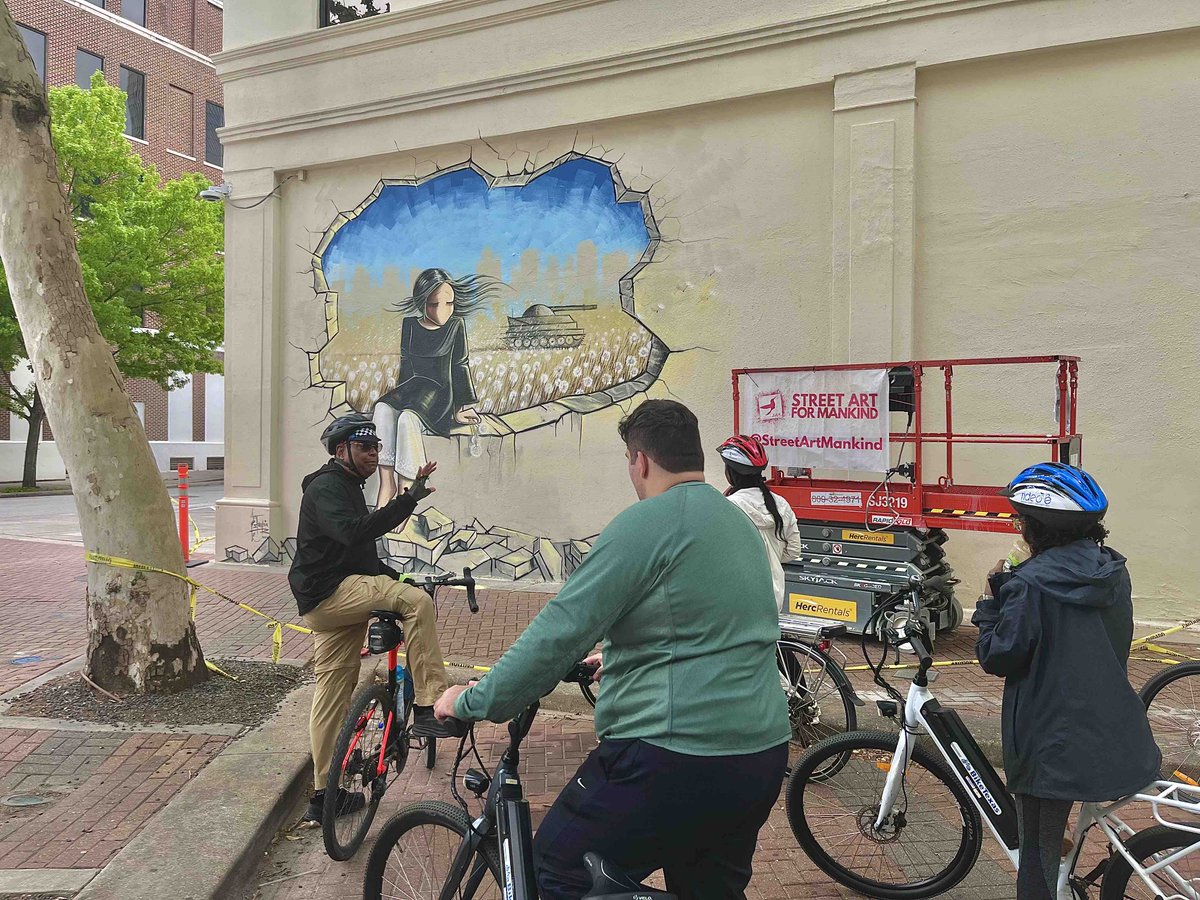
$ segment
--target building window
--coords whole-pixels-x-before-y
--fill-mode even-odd
[[[146,0],[121,0],[121,15],[125,18],[140,25],[145,26],[146,22]]]
[[[17,26],[22,39],[33,60],[35,68],[40,79],[45,83],[45,73],[47,50],[47,40],[45,34],[18,24]]]
[[[88,0],[86,1],[103,9],[104,7],[104,0]]]
[[[205,162],[218,167],[223,167],[223,149],[216,131],[224,125],[224,111],[222,106],[206,101],[205,134]]]
[[[120,87],[126,94],[126,116],[125,133],[130,136],[139,139],[145,140],[145,77],[143,73],[121,66],[120,71]]]
[[[169,86],[168,132],[168,148],[190,158],[195,158],[194,126],[194,99],[192,93],[174,85]]]
[[[94,73],[103,71],[103,58],[82,49],[77,49],[76,58],[76,84],[85,90],[90,89],[92,77]]]
[[[320,0],[320,23],[322,27],[354,21],[389,12],[391,4],[386,0],[360,0],[356,3],[351,0]]]

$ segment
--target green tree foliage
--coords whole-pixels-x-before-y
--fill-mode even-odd
[[[196,195],[211,183],[196,173],[163,183],[154,167],[143,162],[125,135],[125,93],[106,84],[101,73],[95,74],[90,91],[71,86],[50,89],[51,131],[59,162],[59,177],[69,195],[86,292],[101,332],[112,348],[118,368],[126,378],[146,378],[167,389],[183,383],[189,373],[221,371],[215,352],[223,340],[223,205],[199,200]],[[0,269],[0,371],[13,371],[27,355],[5,279]],[[41,406],[31,389],[21,392],[9,386],[0,393],[0,406],[40,427]],[[26,483],[31,479],[27,456]]]

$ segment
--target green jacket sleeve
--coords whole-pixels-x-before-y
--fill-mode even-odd
[[[480,683],[464,692],[455,702],[456,717],[471,720],[507,721],[552,690],[569,668],[592,650],[614,622],[653,587],[659,576],[657,556],[637,526],[636,504],[611,522],[560,592],[543,609]]]

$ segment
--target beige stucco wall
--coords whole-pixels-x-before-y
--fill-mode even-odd
[[[613,161],[630,189],[647,192],[666,239],[633,285],[637,315],[674,351],[650,396],[677,396],[697,410],[710,448],[730,429],[730,367],[955,356],[1075,353],[1081,355],[1085,459],[1112,495],[1114,543],[1131,557],[1142,619],[1169,618],[1187,611],[1200,568],[1190,548],[1190,511],[1200,497],[1192,471],[1196,452],[1196,155],[1200,12],[1194,4],[1162,0],[1114,5],[1080,0],[853,3],[752,2],[729,7],[684,0],[573,0],[553,7],[524,0],[431,3],[321,33],[297,25],[316,3],[263,0],[226,9],[226,175],[239,205],[255,202],[285,180],[276,199],[228,215],[227,495],[218,513],[218,548],[294,534],[300,477],[322,461],[317,441],[330,392],[310,386],[307,353],[322,344],[326,313],[313,285],[311,253],[336,215],[361,204],[380,180],[421,177],[469,158],[493,176],[550,161],[573,148]],[[457,521],[478,519],[557,539],[591,535],[632,499],[615,430],[619,406],[518,435],[474,460],[453,439],[427,438],[427,450],[440,464],[436,505]],[[1050,370],[1039,380],[960,377],[958,424],[983,429],[1050,425],[1053,399]],[[949,547],[965,599],[1009,539],[954,533]],[[965,453],[955,479],[1001,481],[1029,455]]]

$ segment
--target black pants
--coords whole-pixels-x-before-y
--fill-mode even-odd
[[[1044,799],[1018,793],[1015,798],[1018,804],[1020,845],[1017,890],[1017,900],[1053,900],[1057,895],[1057,880],[1059,875],[1062,845],[1073,801]]]
[[[754,754],[708,757],[678,754],[639,740],[605,740],[589,756],[552,807],[536,833],[534,850],[541,900],[578,900],[592,884],[582,861],[585,853],[593,850],[640,881],[659,868],[665,871],[667,888],[682,900],[741,898],[750,879],[757,836],[778,797],[787,762],[787,744]]]

